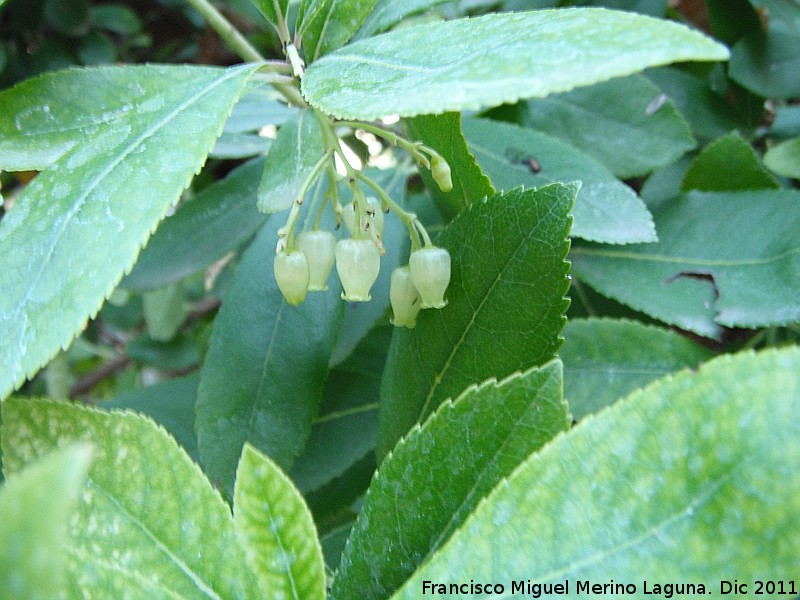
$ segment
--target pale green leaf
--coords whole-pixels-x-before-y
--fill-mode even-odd
[[[480,119],[469,119],[464,122],[464,129],[469,147],[496,187],[502,190],[509,190],[517,186],[538,187],[554,182],[580,180],[581,184],[573,211],[574,222],[571,233],[575,237],[611,243],[655,242],[656,234],[650,213],[632,189],[618,180],[605,167],[590,156],[546,134],[510,124]]]
[[[173,283],[207,267],[251,238],[264,222],[265,216],[257,210],[254,200],[263,170],[263,159],[256,159],[236,168],[224,178],[210,185],[189,201],[180,205],[175,214],[163,221],[140,254],[132,271],[122,280],[121,285],[127,289],[140,292]]]
[[[308,178],[323,155],[322,132],[314,113],[308,109],[296,114],[282,125],[266,159],[264,166],[264,173],[258,191],[258,207],[262,212],[269,213],[281,211],[290,207],[302,191]]]
[[[302,45],[307,62],[315,61],[320,57],[346,44],[356,32],[372,10],[378,0],[302,0],[297,21],[297,36],[302,37]]]
[[[68,522],[74,511],[88,471],[91,455],[91,446],[87,444],[71,446],[52,452],[10,477],[0,492],[0,589],[4,598],[31,600],[52,600],[64,597],[66,578],[66,557]]]
[[[253,133],[223,133],[217,140],[215,146],[209,155],[211,158],[224,159],[232,159],[247,158],[266,153],[271,146],[272,140]]]
[[[800,179],[800,137],[796,137],[785,141],[769,149],[764,157],[764,165],[777,174],[782,176],[796,179]]]
[[[19,151],[11,151],[17,167],[38,168],[57,161],[32,181],[0,224],[0,350],[6,366],[0,373],[0,398],[22,383],[77,334],[134,263],[139,249],[203,163],[234,103],[256,66],[225,69],[176,66],[113,67],[50,73],[0,93],[0,140],[0,164],[9,156],[7,148],[20,142]],[[59,152],[47,154],[55,146]]]
[[[324,600],[326,593],[326,581],[321,547],[311,515],[301,495],[286,475],[266,456],[247,444],[243,449],[237,472],[234,496],[234,523],[238,537],[245,551],[249,563],[259,580],[261,589],[269,592],[271,598],[293,600]]]
[[[568,597],[587,597],[577,589],[578,582],[606,583],[612,580],[637,586],[632,598],[654,593],[654,583],[695,584],[695,593],[721,599],[720,580],[726,578],[747,582],[766,578],[797,583],[796,569],[800,538],[787,533],[800,529],[800,480],[794,467],[800,460],[800,426],[796,417],[800,407],[800,352],[796,349],[723,357],[701,368],[698,374],[686,372],[664,379],[588,419],[529,458],[480,505],[437,554],[414,574],[393,599],[419,599],[424,581],[502,583],[508,598],[514,582],[569,583]]]
[[[278,25],[281,21],[285,22],[289,0],[251,0],[252,3],[267,20],[278,29]]]
[[[401,2],[394,0],[377,0],[373,9],[353,38],[355,40],[370,37],[387,30],[399,23],[406,17],[422,12],[434,6],[449,1],[447,0],[405,0]]]
[[[559,138],[583,151],[605,166],[618,177],[625,178],[644,175],[655,169],[669,164],[696,145],[687,123],[677,111],[674,104],[654,85],[641,75],[615,79],[542,99],[532,99],[521,105],[520,123]]]
[[[468,147],[462,131],[461,115],[457,113],[446,113],[439,115],[429,115],[406,119],[405,124],[411,139],[421,141],[439,152],[448,163],[451,170],[453,189],[449,192],[442,192],[433,179],[429,170],[420,167],[420,172],[440,211],[450,219],[469,205],[494,195],[495,191],[489,179],[482,171]]]
[[[272,267],[280,218],[267,222],[243,256],[214,325],[208,353],[202,370],[196,409],[196,427],[201,458],[206,471],[214,483],[227,493],[232,493],[236,469],[245,441],[267,454],[282,468],[287,469],[304,446],[319,405],[331,350],[335,340],[343,305],[339,297],[338,284],[332,284],[328,292],[310,293],[298,308],[285,303],[275,281]]]
[[[267,125],[280,126],[289,118],[296,114],[295,110],[282,101],[279,92],[268,86],[259,85],[253,88],[251,84],[236,104],[223,129],[224,133],[234,133],[257,132]]]
[[[76,441],[91,441],[94,452],[88,482],[80,497],[78,510],[70,524],[70,543],[61,550],[68,561],[69,586],[78,598],[153,599],[220,599],[263,598],[236,538],[232,516],[227,505],[175,441],[149,419],[127,412],[110,413],[69,403],[27,398],[11,397],[3,402],[2,444],[6,471],[13,473],[54,449]]]
[[[145,293],[143,297],[143,306],[144,316],[149,336],[155,341],[166,342],[174,337],[184,320],[188,312],[184,306],[184,291],[180,281]]]
[[[588,8],[579,9],[493,14],[482,17],[408,27],[354,43],[310,65],[303,81],[303,93],[313,105],[336,117],[371,119],[393,114],[406,116],[491,107],[523,98],[540,97],[639,71],[648,67],[688,60],[725,60],[729,54],[724,47],[698,33],[678,24],[630,13]]]
[[[739,133],[735,131],[708,144],[693,161],[686,173],[681,184],[681,191],[699,190],[708,192],[767,189],[780,187],[778,183],[764,166],[752,147]]]
[[[570,319],[564,330],[564,343],[558,352],[564,364],[564,394],[574,418],[580,420],[655,379],[685,368],[694,368],[700,363],[710,358],[712,353],[673,331],[645,325],[636,321],[589,318],[591,319]]]
[[[622,248],[587,245],[573,248],[571,255],[573,272],[583,281],[601,293],[660,320],[708,337],[719,336],[719,325],[734,327],[761,327],[791,323],[800,320],[800,240],[796,234],[800,229],[800,192],[786,190],[718,193],[693,192],[664,203],[654,214],[661,241],[655,244],[629,246]]]
[[[451,536],[486,495],[521,462],[568,426],[567,406],[562,397],[561,363],[556,361],[542,368],[515,374],[500,382],[492,380],[468,389],[453,402],[446,402],[419,428],[413,429],[384,460],[370,487],[342,558],[331,592],[331,600],[357,598],[366,600],[385,598],[393,592]]]
[[[384,456],[414,424],[422,421],[446,399],[456,397],[467,387],[493,377],[498,379],[543,364],[552,358],[561,342],[559,335],[565,321],[568,264],[564,261],[568,248],[569,216],[578,186],[554,184],[535,190],[514,190],[472,205],[454,219],[436,240],[436,244],[449,250],[452,261],[452,276],[445,298],[449,304],[441,310],[424,310],[419,314],[415,329],[397,328],[394,332],[382,381],[377,453]]]

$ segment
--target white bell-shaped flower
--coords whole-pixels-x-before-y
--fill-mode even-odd
[[[362,223],[361,231],[365,233],[369,232],[367,225],[370,222],[370,227],[374,227],[378,237],[382,238],[384,230],[384,214],[382,210],[381,202],[376,198],[372,196],[366,196],[367,205],[366,210],[368,220]],[[355,235],[356,227],[356,211],[354,203],[349,203],[342,208],[342,218],[350,235]]]
[[[309,265],[305,255],[301,251],[282,252],[274,257],[274,274],[278,287],[285,299],[290,305],[297,306],[304,301],[309,285]]]
[[[308,262],[310,275],[308,289],[310,291],[327,291],[327,281],[334,264],[336,241],[334,234],[328,231],[315,230],[313,231],[304,231],[296,237],[296,246],[306,257]]]
[[[370,290],[378,276],[380,268],[380,254],[373,241],[368,239],[351,239],[339,240],[336,247],[336,267],[343,288],[342,299],[352,302],[365,302],[371,299]]]
[[[446,249],[430,246],[412,253],[409,262],[410,273],[412,281],[422,299],[422,308],[443,308],[447,303],[443,297],[450,280],[451,270],[451,262],[449,253]]]
[[[410,270],[408,266],[396,268],[391,274],[390,283],[390,300],[393,312],[392,325],[400,327],[414,328],[417,316],[421,308],[421,299],[418,292],[411,279]]]

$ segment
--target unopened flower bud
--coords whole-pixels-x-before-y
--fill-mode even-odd
[[[431,159],[431,173],[434,180],[437,184],[441,191],[446,193],[451,191],[453,187],[451,175],[451,170],[447,161],[438,155],[433,155]]]

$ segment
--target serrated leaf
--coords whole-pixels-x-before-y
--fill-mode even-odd
[[[564,331],[564,343],[558,353],[564,364],[564,395],[569,405],[573,418],[580,420],[652,381],[663,376],[685,368],[694,368],[700,363],[712,357],[711,352],[672,331],[642,324],[636,321],[589,318],[591,319],[569,319]]]
[[[343,305],[335,284],[329,292],[309,294],[302,305],[294,308],[286,303],[278,289],[271,267],[280,219],[267,222],[244,254],[215,321],[208,353],[202,370],[196,409],[196,427],[201,458],[206,471],[217,486],[229,493],[233,490],[235,472],[243,446],[247,442],[269,455],[281,468],[288,469],[306,441],[320,401],[329,358],[336,336]]]
[[[439,115],[427,115],[406,120],[405,124],[411,139],[421,141],[439,152],[448,163],[451,170],[453,189],[449,192],[442,192],[434,181],[429,170],[420,167],[420,173],[441,212],[450,219],[469,205],[494,195],[495,191],[489,179],[482,171],[468,147],[462,131],[461,115],[457,113],[446,113]]]
[[[384,460],[371,485],[343,555],[331,592],[332,600],[358,597],[365,600],[385,598],[393,592],[451,536],[484,497],[523,460],[568,426],[567,406],[562,397],[561,363],[556,361],[542,368],[514,375],[500,382],[492,380],[468,389],[453,402],[446,402],[419,428],[413,429]],[[382,518],[391,513],[392,519]]]
[[[681,187],[682,192],[697,190],[709,192],[767,189],[780,187],[775,179],[763,165],[750,144],[735,131],[709,144],[693,161],[683,179]]]
[[[209,266],[229,252],[237,248],[254,235],[265,221],[265,216],[256,209],[254,200],[263,170],[263,159],[256,159],[236,168],[224,178],[211,184],[190,201],[180,206],[176,212],[162,223],[140,254],[134,267],[120,284],[124,288],[139,292],[160,287],[180,280]]]
[[[81,444],[54,451],[12,476],[0,491],[0,588],[4,597],[31,600],[51,600],[64,597],[66,578],[66,555],[68,522],[73,513],[86,478],[91,456],[91,445]]]
[[[472,205],[454,219],[436,240],[437,245],[450,250],[453,274],[445,298],[450,302],[444,309],[421,311],[414,330],[397,328],[393,334],[381,387],[377,455],[382,458],[415,423],[421,422],[446,399],[458,396],[465,388],[492,377],[499,378],[545,363],[553,357],[561,341],[559,335],[565,320],[568,263],[564,261],[569,245],[570,212],[578,188],[576,184],[555,184],[535,190],[514,190]]]
[[[309,110],[303,110],[289,119],[282,125],[266,159],[264,166],[264,173],[258,191],[258,207],[261,212],[270,213],[281,211],[290,207],[302,190],[307,179],[324,153],[320,126],[313,112]]]
[[[694,135],[704,140],[712,140],[724,135],[735,129],[744,132],[749,132],[750,128],[743,117],[729,99],[713,90],[706,80],[677,68],[664,67],[646,71],[646,76],[667,95],[690,125]]]
[[[285,22],[289,0],[251,0],[252,3],[267,20],[277,29],[279,22],[283,21]]]
[[[654,85],[641,75],[615,79],[542,99],[532,99],[521,105],[521,124],[550,134],[578,148],[605,166],[617,177],[626,178],[643,175],[655,169],[669,164],[696,145],[688,125],[676,109],[674,104]]]
[[[232,599],[265,597],[258,590],[254,576],[245,565],[245,557],[237,542],[230,510],[198,468],[167,434],[148,419],[132,413],[110,413],[69,403],[38,399],[11,397],[2,403],[3,419],[2,443],[6,470],[14,474],[33,460],[65,444],[81,441],[91,441],[94,451],[88,481],[81,495],[77,512],[70,523],[70,542],[62,550],[68,561],[69,586],[79,598],[106,597],[125,599],[179,598]]]
[[[226,70],[185,66],[112,67],[51,73],[26,82],[0,94],[0,103],[8,108],[0,116],[0,157],[8,156],[7,148],[19,142],[21,149],[11,151],[17,167],[52,166],[32,180],[13,208],[0,222],[0,342],[6,366],[0,373],[0,398],[31,375],[79,332],[134,262],[140,247],[203,163],[232,106],[256,66],[250,65]]]
[[[375,5],[378,0],[303,0],[298,14],[297,25],[297,36],[302,38],[302,43],[307,62],[314,62],[320,57],[346,44],[358,30]]]
[[[234,523],[238,537],[245,551],[249,563],[259,580],[261,589],[269,592],[271,598],[282,598],[294,600],[324,600],[326,593],[326,582],[322,552],[314,523],[303,498],[286,475],[268,457],[245,443],[237,472],[234,496]]]
[[[199,380],[199,375],[196,373],[189,376],[171,379],[160,383],[132,390],[99,405],[104,410],[125,409],[144,414],[166,429],[189,455],[194,460],[198,460],[197,442],[194,430],[195,413],[194,408]]]
[[[719,336],[719,325],[735,327],[758,327],[787,324],[800,320],[800,247],[796,233],[800,228],[800,192],[786,190],[716,193],[692,192],[663,204],[654,214],[661,241],[655,244],[628,246],[622,249],[591,245],[576,247],[571,252],[573,273],[599,292],[658,319],[708,337]]]
[[[777,580],[795,581],[799,539],[785,534],[800,527],[800,480],[793,468],[800,459],[800,427],[795,416],[800,408],[800,352],[796,349],[724,357],[702,367],[699,373],[666,378],[585,421],[532,456],[489,495],[448,543],[410,579],[392,599],[418,598],[424,582],[500,582],[508,593],[513,582],[570,583],[568,597],[585,597],[575,589],[578,581],[631,583],[637,587],[636,597],[641,596],[645,579],[652,595],[655,582],[704,585],[699,594],[721,597],[719,580],[732,571],[740,581],[753,581],[768,573]]]
[[[800,137],[796,137],[774,146],[767,151],[764,157],[764,165],[775,173],[782,176],[796,179],[800,179]]]
[[[502,190],[510,190],[517,186],[538,187],[557,181],[580,180],[581,184],[573,211],[574,221],[571,233],[575,237],[611,243],[655,242],[656,236],[650,213],[632,189],[620,182],[604,167],[588,155],[546,134],[505,123],[480,119],[470,119],[464,121],[464,130],[470,148],[496,187]]]
[[[353,38],[357,40],[370,37],[387,30],[402,21],[405,17],[420,13],[449,0],[405,0],[401,3],[394,0],[377,0],[374,7]]]
[[[309,66],[302,84],[303,93],[312,104],[327,113],[343,118],[373,119],[392,114],[408,117],[417,115],[491,107],[523,98],[540,97],[615,77],[634,73],[648,67],[688,60],[725,60],[729,54],[725,48],[700,34],[677,24],[630,13],[588,8],[501,14],[409,27],[351,44]]]

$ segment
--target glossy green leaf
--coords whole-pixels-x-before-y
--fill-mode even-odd
[[[245,551],[249,563],[259,580],[261,589],[271,597],[292,600],[324,600],[326,593],[326,582],[322,553],[313,520],[301,495],[286,475],[266,456],[246,443],[238,468],[234,496],[234,522],[238,537]]]
[[[254,200],[263,170],[263,159],[255,159],[234,170],[223,179],[211,184],[191,200],[181,205],[175,213],[163,222],[142,251],[134,267],[120,284],[127,289],[139,292],[160,287],[180,280],[207,267],[251,238],[264,222],[265,216],[256,209]]]
[[[166,429],[194,460],[198,460],[197,442],[194,430],[195,412],[194,408],[199,380],[199,375],[195,373],[189,376],[171,379],[163,382],[129,391],[101,404],[100,407],[106,410],[117,409],[125,409],[144,414]]]
[[[687,123],[678,112],[674,104],[654,85],[641,75],[615,79],[542,99],[531,99],[521,106],[521,120],[524,125],[550,134],[578,148],[605,166],[618,177],[625,178],[643,175],[668,164],[696,146]]]
[[[664,379],[585,421],[529,458],[480,505],[437,554],[414,574],[393,599],[419,598],[423,582],[501,582],[509,593],[513,581],[544,583],[570,583],[568,597],[586,597],[576,589],[578,581],[631,583],[637,587],[636,597],[643,597],[645,579],[652,595],[655,582],[704,585],[700,594],[722,599],[720,580],[732,572],[740,582],[766,578],[795,582],[800,539],[787,533],[800,528],[800,481],[794,468],[800,458],[800,425],[795,417],[800,407],[800,351],[793,349],[721,358],[701,368],[700,373],[684,373]]]
[[[763,97],[786,99],[800,97],[800,77],[796,76],[800,69],[800,38],[797,31],[773,31],[768,34],[761,31],[754,31],[737,42],[732,48],[729,73],[730,77],[751,91]]]
[[[520,185],[538,187],[557,181],[582,181],[573,211],[574,220],[571,235],[586,239],[611,243],[627,243],[655,241],[656,237],[651,215],[632,189],[620,182],[604,167],[590,156],[546,134],[500,122],[478,119],[465,120],[464,129],[469,147],[496,187],[503,190],[509,190]]]
[[[450,219],[469,205],[494,195],[495,191],[488,177],[484,174],[467,146],[462,129],[461,117],[459,113],[447,113],[439,115],[429,115],[406,119],[405,124],[411,139],[421,141],[439,152],[449,164],[454,188],[449,192],[442,192],[432,178],[430,171],[422,167],[419,170],[440,211]]]
[[[66,581],[66,557],[68,524],[76,506],[87,475],[91,456],[91,445],[73,445],[54,451],[12,476],[0,491],[0,588],[4,597],[31,600],[51,600],[63,597]]]
[[[199,469],[167,434],[148,419],[131,413],[111,413],[69,403],[27,398],[11,397],[3,402],[3,428],[2,437],[5,465],[8,472],[16,473],[33,460],[68,443],[87,441],[93,444],[93,459],[87,484],[80,497],[78,509],[70,523],[70,543],[62,550],[68,562],[69,587],[77,598],[103,597],[127,599],[177,598],[220,599],[260,598],[255,578],[245,564],[245,556],[237,542],[230,510],[204,477]]]
[[[567,407],[562,398],[561,363],[556,361],[542,368],[515,374],[500,382],[492,380],[468,389],[453,402],[446,402],[419,428],[413,429],[384,460],[371,485],[343,555],[331,592],[331,600],[357,598],[366,600],[385,598],[393,592],[451,536],[486,495],[521,462],[569,425]]]
[[[283,21],[285,22],[289,0],[251,0],[252,3],[259,11],[274,27],[278,28],[279,22]]]
[[[564,331],[564,344],[558,352],[564,364],[564,395],[569,404],[573,418],[579,420],[609,405],[653,380],[682,369],[695,367],[712,356],[711,352],[672,331],[642,324],[636,321],[601,319],[570,319]]]
[[[796,137],[778,144],[767,151],[764,157],[764,165],[777,174],[782,176],[796,179],[800,179],[800,137]]]
[[[0,350],[7,366],[0,372],[0,398],[33,374],[82,329],[134,262],[139,249],[203,163],[227,115],[255,67],[250,65],[226,70],[185,66],[112,67],[51,73],[23,83],[0,94],[3,111],[0,118],[0,168],[41,168],[57,161],[32,181],[0,225]]]
[[[277,286],[271,268],[280,220],[274,219],[266,224],[243,256],[214,325],[208,353],[202,370],[196,410],[196,427],[201,458],[207,472],[214,483],[228,493],[232,492],[236,469],[243,446],[247,442],[269,455],[281,468],[287,469],[305,444],[320,401],[329,358],[335,339],[343,305],[335,285],[329,292],[309,294],[302,305],[294,308],[286,303]]]
[[[677,68],[664,67],[646,71],[646,76],[667,95],[690,125],[695,136],[704,140],[711,140],[722,136],[735,129],[746,133],[750,129],[743,117],[729,99],[712,89],[708,82],[704,79]]]
[[[800,230],[800,193],[786,190],[720,193],[692,192],[666,203],[654,214],[661,241],[655,244],[613,248],[596,245],[575,246],[571,253],[573,273],[601,293],[665,322],[708,337],[719,336],[719,325],[735,327],[760,327],[791,323],[800,319],[800,244],[796,232]]]
[[[711,192],[778,188],[779,184],[763,165],[750,144],[735,131],[708,145],[693,161],[685,175],[681,185],[681,191],[697,190]]]
[[[384,456],[413,425],[422,421],[446,399],[456,397],[467,387],[493,377],[498,379],[543,364],[552,358],[561,342],[560,333],[565,320],[568,263],[564,261],[569,245],[570,212],[579,186],[554,184],[535,190],[514,190],[472,205],[454,219],[436,240],[436,244],[449,250],[452,261],[452,276],[445,298],[450,303],[441,310],[424,310],[419,314],[415,329],[397,328],[394,332],[382,381],[377,453]]]
[[[258,189],[258,207],[262,212],[269,213],[281,211],[290,207],[304,187],[306,181],[323,155],[322,132],[313,111],[305,110],[288,119],[281,127],[264,164],[264,174]]]
[[[320,57],[346,44],[358,30],[375,5],[378,0],[302,0],[297,21],[297,36],[302,37],[302,44],[307,62],[315,61]]]
[[[245,92],[236,104],[224,127],[224,133],[233,133],[256,132],[269,125],[278,126],[282,124],[289,118],[296,114],[296,110],[288,106],[282,101],[279,93],[271,87],[259,85]]]
[[[725,48],[696,32],[674,23],[633,14],[599,9],[574,9],[495,14],[482,17],[408,27],[354,43],[311,64],[301,85],[305,96],[315,106],[338,117],[370,119],[395,114],[406,116],[491,107],[523,98],[540,97],[615,77],[634,73],[648,67],[686,60],[725,60],[729,54]]]
[[[449,0],[405,0],[401,2],[394,0],[377,0],[374,7],[357,32],[353,39],[356,40],[373,36],[389,29],[402,21],[405,17],[420,13]]]

